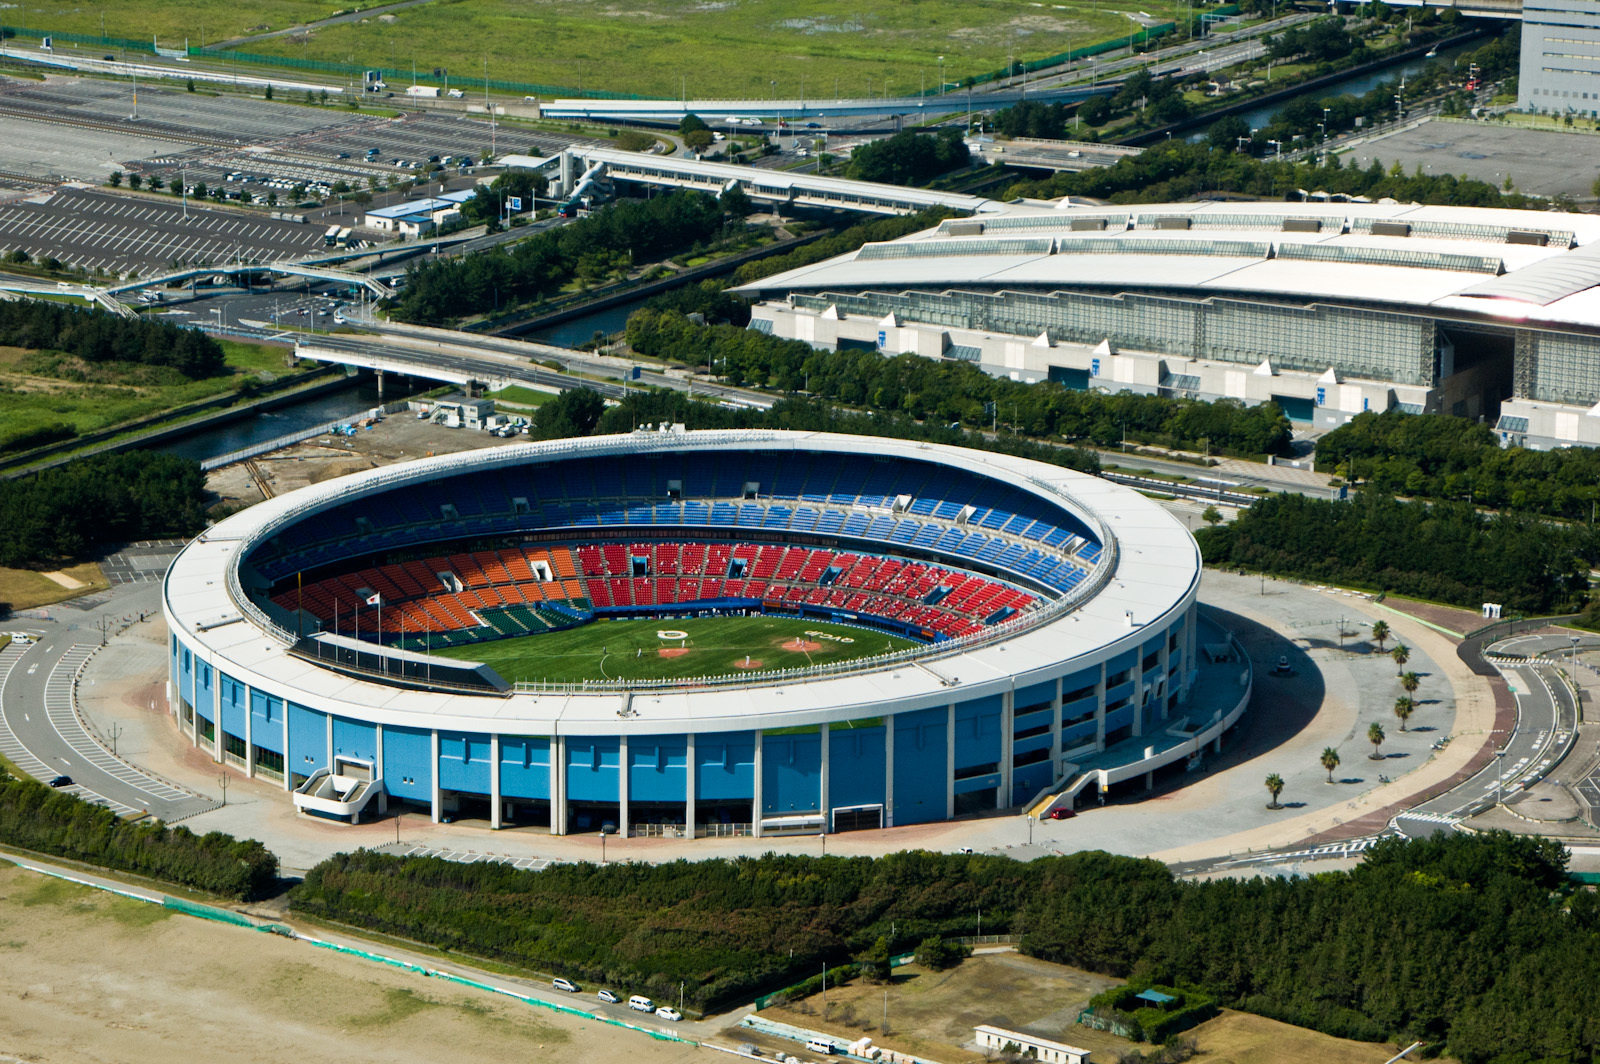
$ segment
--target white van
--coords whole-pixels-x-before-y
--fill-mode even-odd
[[[823,1055],[833,1055],[836,1051],[834,1046],[831,1042],[813,1039],[806,1043],[807,1050],[811,1052]]]
[[[632,995],[628,1000],[628,1008],[647,1013],[653,1013],[655,1008],[653,1001],[647,997],[640,995]]]
[[[552,985],[554,989],[570,993],[577,993],[580,988],[575,984],[567,979],[558,977],[552,980]]]

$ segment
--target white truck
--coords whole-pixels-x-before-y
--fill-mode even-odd
[[[422,98],[437,98],[440,93],[440,88],[433,86],[412,85],[406,89],[407,96]]]

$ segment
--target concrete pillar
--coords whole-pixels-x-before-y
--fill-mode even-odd
[[[944,787],[946,794],[946,810],[945,819],[953,819],[954,813],[955,797],[953,787],[954,781],[955,737],[956,717],[954,704],[949,704],[947,708],[946,732],[947,736],[946,765],[944,776]]]
[[[379,723],[375,728],[374,775],[374,779],[386,779],[384,727]]]
[[[564,736],[554,735],[550,741],[551,772],[550,817],[552,834],[563,836],[566,832],[567,813],[566,806],[566,761]]]
[[[208,663],[206,667],[212,679],[210,689],[212,693],[213,731],[212,752],[214,763],[224,764],[224,730],[223,694],[221,681],[222,675],[219,671],[212,669]]]
[[[332,714],[324,714],[326,733],[326,753],[325,766],[332,772],[335,762],[333,718]]]
[[[1096,750],[1104,751],[1106,744],[1106,719],[1107,663],[1103,661],[1099,666],[1099,672],[1095,687],[1096,707]]]
[[[1052,702],[1051,744],[1052,780],[1061,774],[1062,733],[1064,678],[1058,677],[1055,683],[1055,690]]]
[[[293,790],[291,779],[290,740],[289,721],[289,705],[287,700],[283,700],[281,717],[282,725],[283,775],[282,786],[284,791],[289,792]]]
[[[762,815],[764,763],[763,758],[763,734],[759,729],[754,732],[754,770],[752,812],[752,833],[754,837],[762,837],[761,823]]]
[[[1015,688],[1013,679],[1012,688],[1003,694],[1001,727],[1002,731],[1002,744],[1000,764],[1001,782],[997,799],[997,809],[1004,809],[1014,805],[1012,791],[1014,727],[1014,710]]]
[[[1169,719],[1168,697],[1172,690],[1171,681],[1169,675],[1171,634],[1170,629],[1162,639],[1159,652],[1158,667],[1161,679],[1160,696],[1160,720],[1164,722]]]
[[[440,742],[438,730],[434,728],[431,732],[431,819],[434,824],[442,821],[442,797],[439,768],[440,758]]]
[[[501,736],[494,732],[490,737],[490,789],[491,811],[491,829],[498,831],[502,826],[501,781]]]
[[[894,823],[893,813],[894,806],[895,744],[896,716],[885,716],[885,775],[883,827],[892,827]]]
[[[831,808],[829,790],[829,743],[830,732],[828,723],[821,723],[820,728],[820,765],[819,788],[819,808],[824,820],[824,833],[831,833]]]
[[[686,782],[685,805],[685,837],[695,838],[696,818],[697,757],[696,748],[696,737],[693,732],[686,735]]]
[[[384,399],[384,371],[380,368],[375,371],[378,406],[382,406]]]
[[[622,734],[619,738],[618,761],[618,791],[619,813],[618,833],[621,838],[630,837],[629,799],[630,769],[630,760],[628,736]]]
[[[253,735],[252,691],[248,686],[241,684],[244,693],[243,698],[244,714],[245,772],[247,778],[255,778]]]

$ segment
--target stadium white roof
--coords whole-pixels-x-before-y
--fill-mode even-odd
[[[1123,207],[1010,204],[1004,214],[961,220],[754,282],[739,290],[754,293],[946,287],[986,290],[1040,286],[1198,290],[1200,294],[1258,293],[1318,300],[1387,303],[1410,309],[1434,307],[1490,316],[1564,324],[1600,325],[1600,217],[1580,214],[1406,204],[1298,203],[1275,201],[1190,203]]]
[[[1192,536],[1174,516],[1136,492],[1094,476],[1006,455],[921,443],[820,433],[728,431],[679,434],[644,433],[501,447],[430,458],[349,476],[265,501],[225,520],[185,546],[165,578],[164,601],[169,624],[215,668],[251,686],[268,679],[272,688],[297,690],[322,711],[391,725],[530,734],[649,734],[814,724],[883,713],[892,700],[894,710],[940,706],[1007,690],[1037,677],[1060,675],[1059,662],[1085,657],[1085,665],[1142,644],[1193,601],[1200,577],[1200,558]],[[1104,552],[1111,568],[1102,588],[1069,610],[1014,635],[942,654],[936,643],[915,660],[859,672],[766,683],[632,692],[516,694],[504,697],[408,690],[343,675],[293,656],[253,607],[240,604],[239,559],[276,525],[367,491],[444,478],[457,472],[566,456],[629,454],[662,448],[680,451],[729,449],[806,450],[949,463],[1039,495],[1106,530],[1117,546]]]

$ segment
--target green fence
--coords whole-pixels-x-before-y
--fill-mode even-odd
[[[70,43],[86,44],[98,49],[112,48],[155,54],[155,44],[153,40],[138,41],[116,37],[92,35],[0,25],[0,35],[7,39],[25,38],[36,40],[51,38],[53,42],[62,41]]]
[[[190,48],[189,55],[236,60],[256,65],[286,69],[338,75],[360,82],[367,71],[375,71],[383,81],[411,81],[414,75],[416,83],[445,88],[453,85],[445,72],[436,75],[430,70],[413,71],[288,56],[264,55],[231,50],[204,50]],[[454,80],[453,86],[469,95],[484,92],[485,84],[492,91],[542,97],[582,97],[600,99],[630,100],[651,98],[632,94],[576,90],[569,87],[495,79],[464,78]]]
[[[216,922],[254,929],[258,927],[256,922],[240,914],[233,911],[169,896],[163,896],[162,907],[189,915]]]

